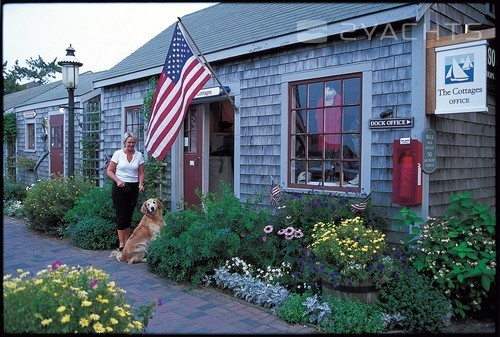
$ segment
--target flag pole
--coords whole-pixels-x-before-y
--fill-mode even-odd
[[[213,70],[209,63],[202,52],[200,50],[196,43],[189,32],[185,27],[179,17],[177,17],[182,29],[185,31],[196,48],[198,52],[198,53],[202,58],[205,64],[216,80],[226,96],[227,96],[230,101],[235,112],[237,114],[239,113],[238,109],[235,104],[231,97],[229,95],[225,88],[222,84],[220,80]]]

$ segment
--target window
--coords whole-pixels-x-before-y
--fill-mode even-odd
[[[361,101],[361,73],[342,76],[289,83],[289,127],[288,183],[289,187],[308,188],[320,186],[328,190],[338,190],[360,192],[360,187]]]
[[[35,123],[33,122],[29,122],[31,123],[26,123],[26,142],[25,146],[27,150],[35,150],[36,136],[35,135]]]
[[[141,110],[141,106],[134,106],[125,108],[125,113],[126,117],[125,124],[125,128],[124,132],[129,131],[133,132],[137,138],[136,149],[144,154],[145,149],[144,136],[144,116]]]

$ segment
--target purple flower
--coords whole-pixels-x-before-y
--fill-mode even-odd
[[[59,260],[58,260],[52,264],[51,268],[52,270],[56,270],[58,267],[62,265],[62,262]]]
[[[158,306],[162,306],[163,304],[162,300],[160,299],[162,298],[158,299],[157,304]]]
[[[96,279],[90,283],[89,286],[91,288],[95,288],[93,287],[97,286],[98,282],[98,279]]]
[[[377,270],[379,271],[383,269],[384,269],[384,265],[385,264],[381,263],[377,265]]]

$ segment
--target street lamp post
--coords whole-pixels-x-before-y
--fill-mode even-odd
[[[66,55],[58,64],[62,69],[62,80],[63,84],[68,91],[68,155],[67,159],[68,165],[68,176],[74,176],[74,155],[75,151],[74,142],[75,138],[74,131],[74,113],[75,109],[74,104],[74,92],[77,87],[79,78],[79,69],[83,64],[78,60],[74,54],[75,51],[71,45],[65,50],[67,51]]]

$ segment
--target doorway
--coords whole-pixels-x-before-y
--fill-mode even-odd
[[[64,151],[63,144],[64,114],[58,114],[56,115],[51,115],[50,118],[50,175],[53,176],[64,176]]]
[[[232,186],[230,191],[234,191],[234,110],[229,100],[224,100],[192,105],[188,109],[184,120],[183,147],[183,200],[190,205],[198,205],[201,201],[197,195],[197,191],[203,194],[210,192],[220,195],[222,194],[221,183]]]

